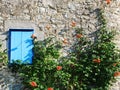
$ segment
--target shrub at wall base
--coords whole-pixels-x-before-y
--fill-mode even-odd
[[[120,72],[119,67],[120,69],[119,61],[120,63],[120,56],[119,52],[116,48],[114,43],[112,42],[113,38],[114,40],[115,32],[106,29],[106,21],[104,17],[102,9],[98,9],[98,18],[99,30],[95,32],[95,37],[93,42],[89,39],[88,39],[82,28],[76,28],[76,34],[75,36],[76,40],[72,48],[73,52],[69,53],[70,54],[66,57],[61,57],[60,59],[60,55],[59,51],[62,47],[61,48],[61,43],[57,41],[55,43],[55,38],[47,38],[46,40],[42,41],[34,41],[34,55],[33,64],[31,65],[21,65],[19,71],[23,80],[24,85],[31,90],[108,90],[110,85],[112,81],[114,81],[116,77],[120,75],[119,72]]]

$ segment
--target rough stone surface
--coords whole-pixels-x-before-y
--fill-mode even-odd
[[[107,20],[107,25],[108,29],[112,29],[117,31],[118,33],[114,41],[117,45],[118,48],[120,48],[120,39],[119,41],[120,33],[120,0],[111,0],[111,2],[108,6],[106,3],[106,0],[0,0],[0,39],[2,39],[4,45],[3,49],[4,48],[6,48],[5,46],[7,46],[6,43],[5,39],[7,38],[7,31],[8,31],[10,27],[15,28],[32,28],[31,24],[29,23],[33,22],[34,23],[33,27],[35,27],[35,32],[37,32],[36,34],[39,39],[41,39],[45,38],[49,36],[55,36],[58,40],[62,41],[65,39],[67,39],[69,43],[69,45],[65,45],[63,44],[64,47],[62,52],[64,51],[63,55],[67,55],[70,52],[69,47],[73,45],[72,44],[74,40],[74,27],[71,26],[72,21],[76,22],[76,27],[82,27],[87,34],[89,38],[91,34],[99,28],[96,17],[97,17],[97,10],[98,8],[102,8],[105,10],[105,14],[104,14]],[[8,73],[7,71],[3,70],[1,71],[0,72],[0,90],[8,90],[7,87],[8,89],[11,85],[10,83],[6,85],[3,79],[9,79],[8,81],[12,79],[13,77],[13,81],[17,80],[10,74],[6,75],[6,78],[3,78],[4,74],[2,77],[1,74]],[[120,90],[120,81],[118,80],[117,84],[113,85],[110,90]],[[11,23],[16,23],[15,22],[20,24],[13,24]],[[19,23],[19,22],[23,22],[24,23]],[[4,36],[4,40],[3,38]]]
[[[0,90],[21,90],[22,87],[23,89],[23,85],[22,85],[20,77],[16,74],[15,73],[11,73],[10,69],[8,67],[4,66],[2,66],[0,72]]]

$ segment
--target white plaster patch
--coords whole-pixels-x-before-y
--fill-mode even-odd
[[[6,20],[5,23],[5,31],[9,31],[9,29],[34,29],[34,32],[37,37],[38,40],[43,40],[44,38],[44,32],[43,31],[39,31],[38,27],[35,25],[35,22],[29,21],[13,20]]]

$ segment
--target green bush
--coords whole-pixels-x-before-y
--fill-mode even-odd
[[[72,48],[73,52],[72,52],[66,57],[64,57],[60,58],[59,48],[60,49],[62,48],[60,43],[52,38],[48,38],[43,41],[34,41],[34,55],[33,64],[31,65],[21,65],[20,69],[18,69],[20,73],[23,78],[23,82],[25,86],[31,90],[46,90],[51,87],[55,90],[108,90],[109,86],[110,86],[112,81],[114,81],[116,76],[120,75],[119,69],[120,67],[119,62],[120,56],[119,52],[116,48],[114,43],[112,42],[113,38],[114,40],[115,32],[106,29],[106,21],[103,15],[103,11],[100,9],[98,9],[98,18],[99,30],[95,32],[95,36],[94,40],[89,40],[84,33],[82,28],[76,28],[76,40]]]
[[[0,48],[1,50],[0,51],[0,62],[2,65],[6,65],[7,63],[8,58],[7,55],[7,50],[6,49],[4,50],[1,49],[2,47],[2,44],[0,44]]]
[[[120,68],[119,61],[120,55],[118,50],[116,49],[115,45],[116,44],[112,42],[113,38],[114,40],[115,32],[111,31],[106,29],[106,22],[103,15],[103,12],[100,8],[98,11],[98,19],[100,26],[99,30],[96,33],[95,31],[96,36],[94,41],[88,40],[85,36],[82,29],[80,28],[76,29],[76,33],[82,35],[82,37],[78,37],[78,38],[74,46],[74,52],[70,54],[72,58],[70,59],[74,66],[74,70],[73,70],[70,72],[73,77],[71,78],[72,84],[72,88],[75,88],[72,90],[108,90],[108,89],[110,85],[112,80],[114,80],[114,74],[117,70],[119,73],[119,66]],[[73,84],[77,83],[76,86]],[[74,60],[71,59],[74,57]],[[113,65],[116,64],[117,62],[117,65]],[[77,78],[76,80],[74,79]]]
[[[62,90],[59,88],[66,88],[66,86],[67,86],[70,75],[68,72],[64,72],[64,69],[62,65],[61,67],[61,63],[58,61],[59,55],[60,57],[59,50],[61,47],[59,42],[54,42],[53,44],[53,39],[51,38],[47,38],[46,40],[42,41],[37,41],[35,42],[34,51],[34,55],[33,64],[31,65],[23,65],[21,70],[21,74],[23,78],[24,82],[24,83],[26,86],[31,88],[31,85],[29,83],[33,81],[37,83],[37,87],[32,87],[32,90],[47,90],[47,88],[52,87],[56,89],[54,90]]]

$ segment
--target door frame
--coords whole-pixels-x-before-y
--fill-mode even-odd
[[[8,65],[12,66],[10,65],[14,64],[10,62],[11,56],[11,49],[10,51],[11,47],[11,33],[12,31],[16,31],[17,33],[17,31],[26,32],[33,31],[34,34],[34,29],[9,29],[8,37],[9,35],[8,40]],[[32,59],[33,61],[33,58]],[[31,62],[31,64],[32,64],[32,63]]]

